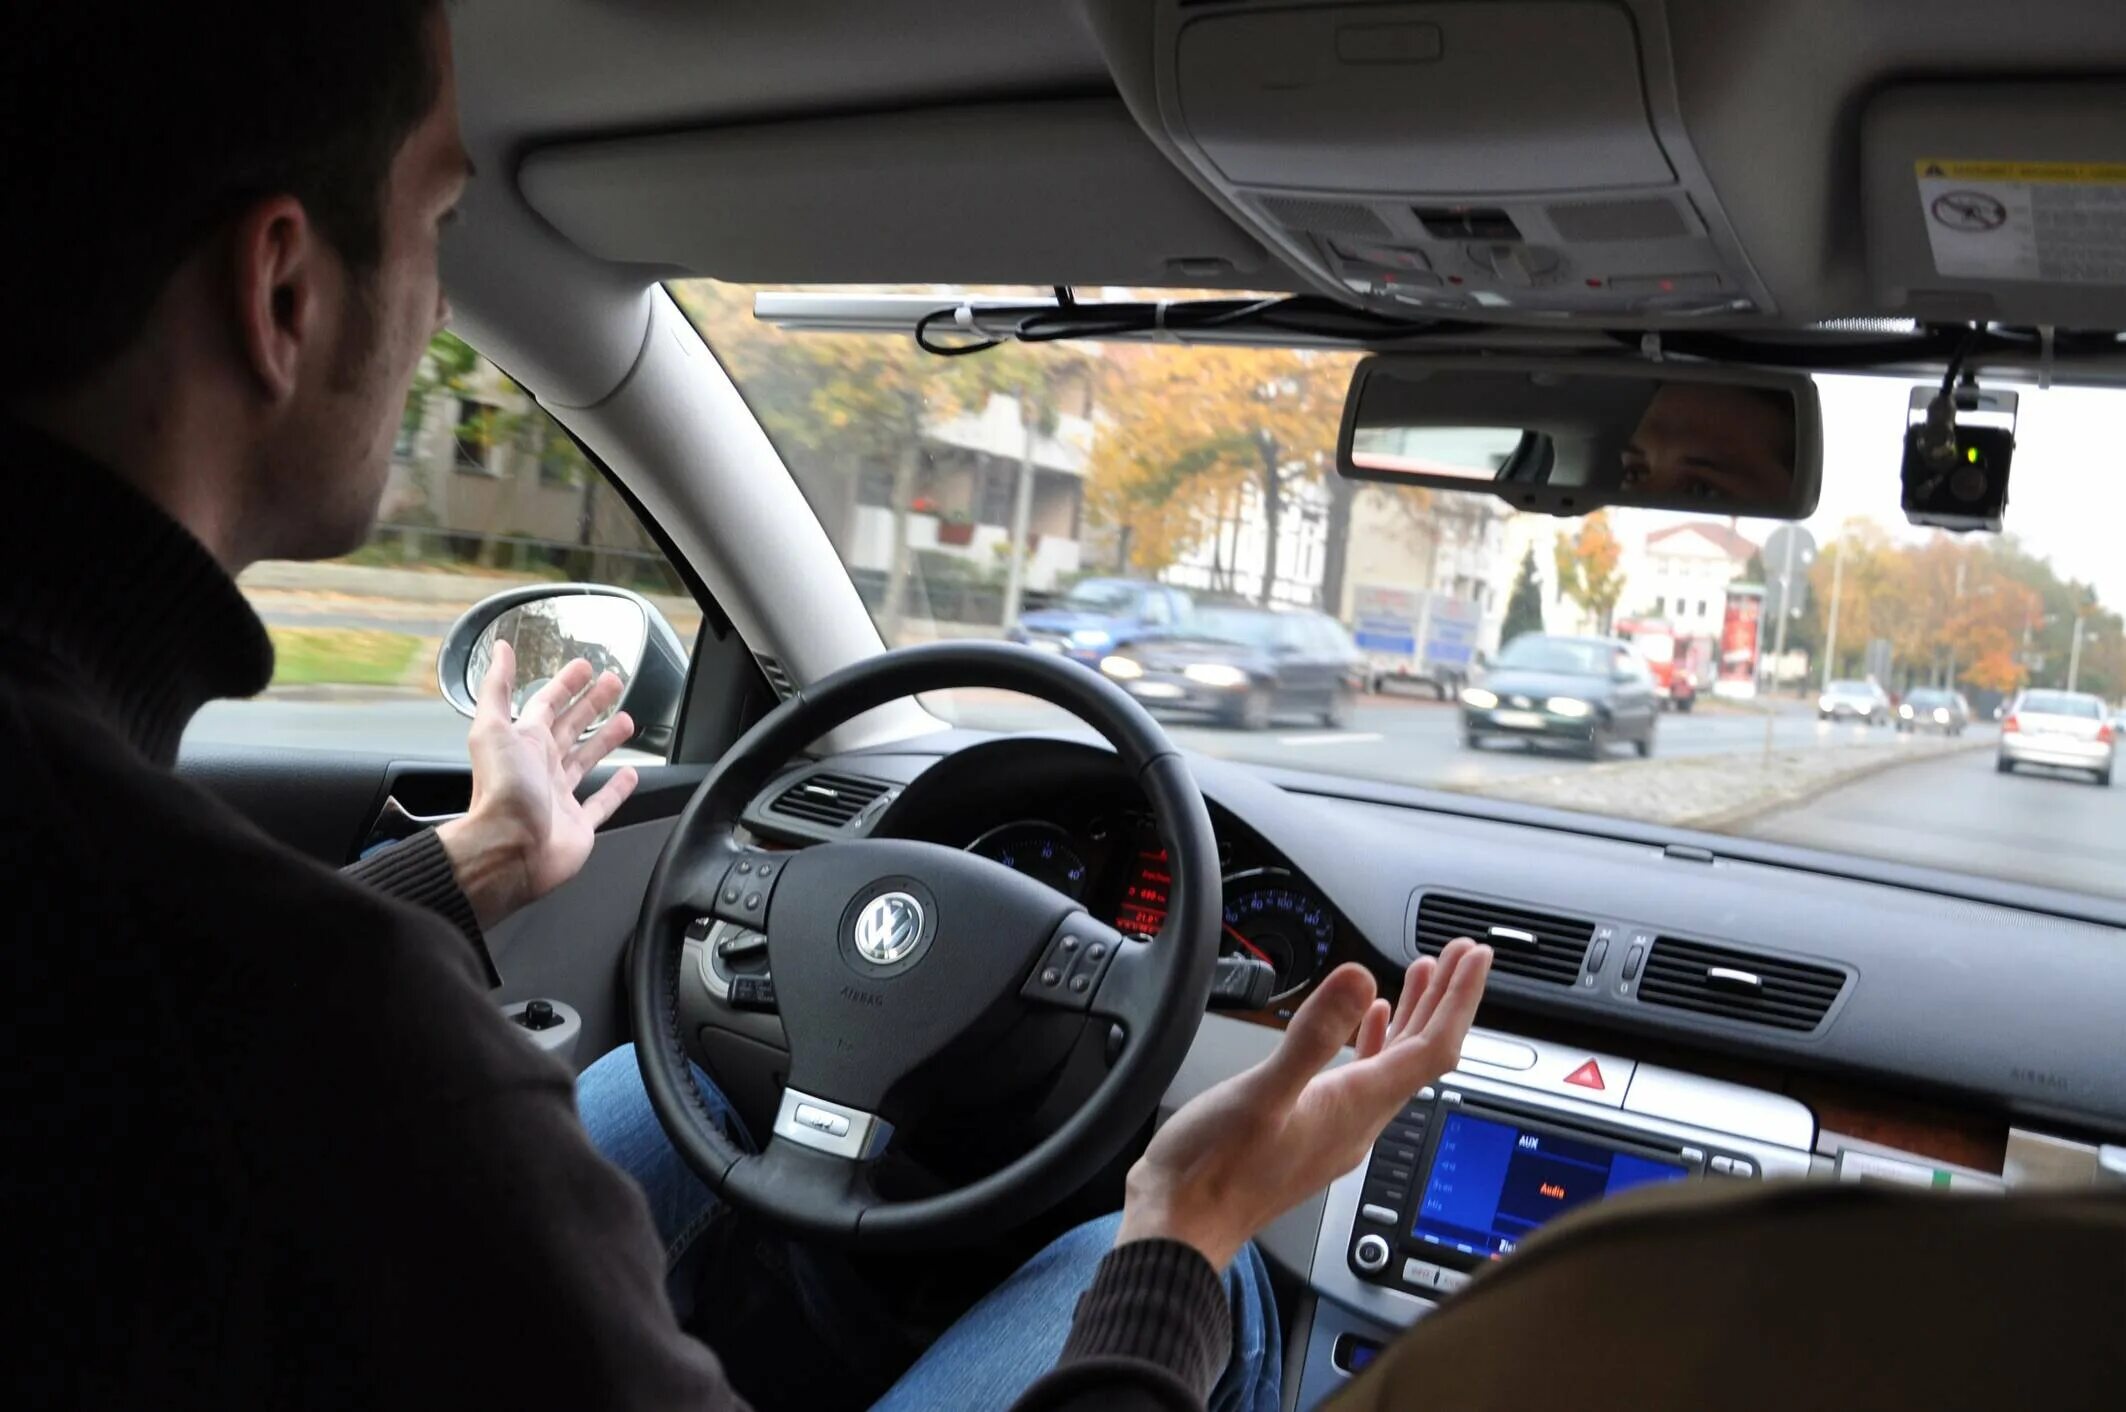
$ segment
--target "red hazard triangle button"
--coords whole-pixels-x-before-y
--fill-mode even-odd
[[[1595,1090],[1605,1090],[1606,1086],[1596,1061],[1591,1058],[1563,1078],[1563,1083]]]

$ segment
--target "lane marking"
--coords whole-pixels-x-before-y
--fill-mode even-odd
[[[1346,731],[1278,736],[1274,738],[1279,745],[1300,747],[1322,745],[1370,743],[1382,741],[1385,737],[1379,732],[1350,732]]]

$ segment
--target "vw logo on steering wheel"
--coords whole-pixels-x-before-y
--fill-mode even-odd
[[[912,950],[922,935],[925,914],[920,902],[908,893],[896,891],[882,894],[869,901],[858,914],[853,928],[853,941],[859,953],[873,964],[885,965],[900,960]]]

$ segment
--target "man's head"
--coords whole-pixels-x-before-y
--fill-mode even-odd
[[[1703,502],[1709,507],[1773,508],[1785,497],[1793,482],[1796,454],[1794,399],[1782,392],[1740,385],[1669,383],[1656,390],[1623,454],[1623,487],[1648,498]]]
[[[409,382],[428,339],[447,315],[437,271],[437,239],[469,172],[457,126],[448,34],[438,0],[221,0],[202,6],[63,0],[12,18],[0,47],[0,112],[7,112],[8,278],[0,284],[0,387],[7,406],[135,479],[233,568],[256,558],[329,556],[359,544],[376,510]]]

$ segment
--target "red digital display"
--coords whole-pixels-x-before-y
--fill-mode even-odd
[[[1119,931],[1148,936],[1156,934],[1164,923],[1169,905],[1172,879],[1167,851],[1162,847],[1139,850],[1131,878],[1120,902],[1114,924]]]

